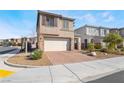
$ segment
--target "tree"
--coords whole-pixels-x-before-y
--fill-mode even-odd
[[[123,42],[123,39],[119,34],[115,33],[112,33],[108,34],[108,35],[104,37],[103,42],[107,43],[107,45],[108,49],[113,50],[115,50],[117,45]]]

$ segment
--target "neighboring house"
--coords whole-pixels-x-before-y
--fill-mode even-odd
[[[119,30],[119,34],[124,38],[124,28],[120,28]]]
[[[96,44],[100,44],[104,47],[105,47],[105,43],[103,41],[103,37],[105,37],[108,33],[109,35],[110,30],[109,32],[109,28],[105,27],[100,27],[94,26],[86,25],[84,26],[83,26],[75,30],[75,36],[80,36],[81,38],[81,49],[86,48],[88,47],[88,43],[93,42]]]
[[[8,39],[3,39],[3,41],[2,45],[5,46],[11,46],[9,45],[16,46],[21,46],[21,38],[12,38]]]
[[[120,29],[116,28],[111,28],[110,31],[110,33],[115,33],[120,34]]]
[[[0,39],[0,46],[2,46],[4,40],[2,39]]]
[[[77,39],[80,37],[76,37],[74,38],[74,29],[73,27],[74,23],[74,19],[72,18],[64,17],[64,16],[52,13],[45,12],[41,11],[38,11],[37,26],[37,36],[38,44],[38,48],[45,51],[61,51],[74,50],[74,40],[75,38]],[[79,44],[79,41],[78,42]],[[79,47],[80,49],[80,46]]]
[[[27,38],[27,41],[31,44],[31,48],[36,49],[37,47],[37,37],[31,37]]]
[[[11,44],[14,46],[21,46],[21,38],[14,38],[10,39]]]
[[[124,38],[124,28],[120,28],[119,30],[119,34]],[[123,40],[122,46],[124,47],[124,42]]]

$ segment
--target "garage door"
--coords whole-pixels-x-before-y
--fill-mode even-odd
[[[65,39],[55,38],[45,38],[44,45],[44,50],[47,51],[65,51],[69,49],[69,39]]]

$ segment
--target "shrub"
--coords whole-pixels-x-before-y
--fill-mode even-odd
[[[42,51],[38,49],[34,51],[31,53],[31,59],[36,60],[40,59],[41,57],[42,59],[43,52],[44,51]]]
[[[94,50],[94,44],[93,43],[89,43],[88,46],[88,50],[91,52],[95,51]]]
[[[120,52],[116,51],[108,50],[107,53],[119,55],[124,55],[124,52]]]
[[[107,48],[103,48],[99,51],[103,52],[107,52],[108,51]]]
[[[120,49],[122,50],[120,51],[124,51],[124,47]]]
[[[94,48],[97,49],[101,49],[102,48],[101,44],[95,44]]]

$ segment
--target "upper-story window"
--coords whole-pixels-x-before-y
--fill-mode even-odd
[[[100,32],[100,36],[104,36],[108,34],[109,34],[109,30],[107,29],[101,29]]]
[[[106,32],[106,35],[109,34],[109,30],[107,28]]]
[[[86,34],[92,36],[99,36],[99,30],[97,28],[87,27],[86,30]]]
[[[100,36],[105,36],[105,31],[106,30],[102,29],[100,31]]]
[[[50,16],[42,16],[42,25],[53,27],[57,26],[57,18]]]
[[[69,29],[69,24],[68,20],[63,20],[63,29]]]
[[[54,18],[50,17],[46,17],[46,20],[47,26],[54,26]]]

